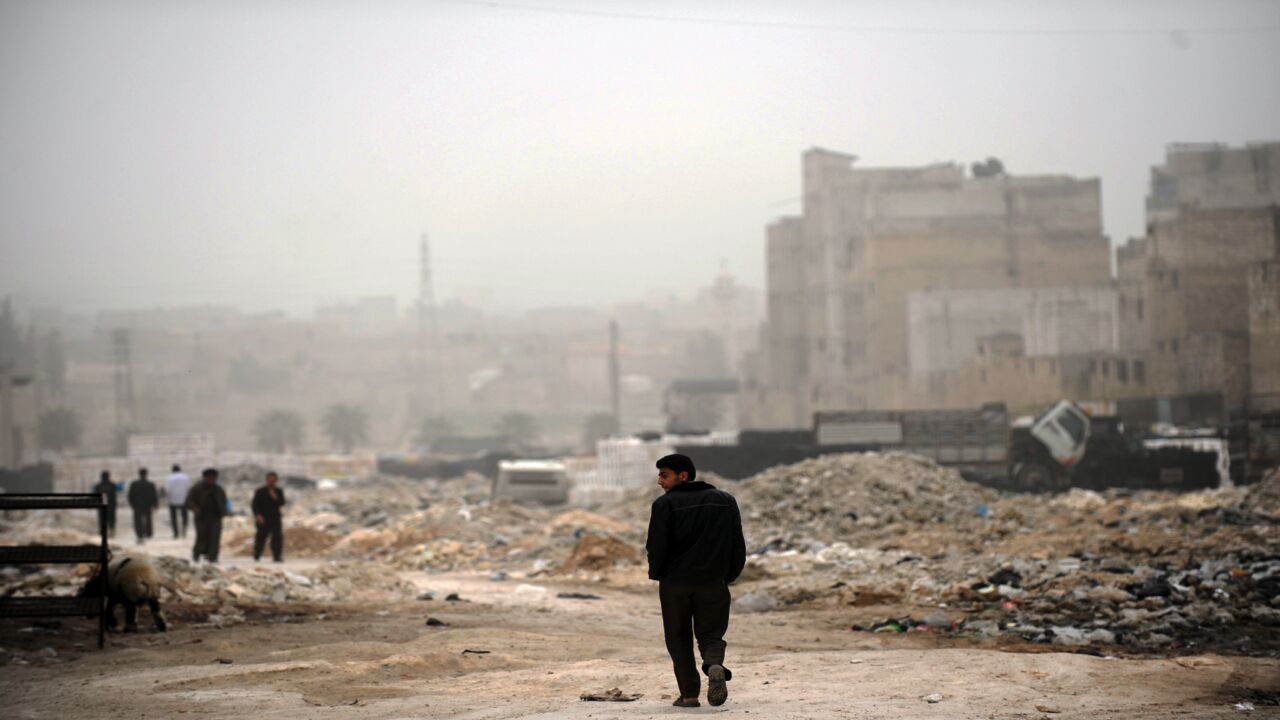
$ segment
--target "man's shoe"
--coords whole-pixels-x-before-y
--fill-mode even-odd
[[[677,707],[694,708],[700,707],[700,703],[696,698],[692,699],[686,699],[682,697],[677,699],[673,702],[673,706]]]
[[[726,672],[722,665],[712,665],[708,670],[708,677],[709,681],[707,698],[710,705],[715,706],[723,705],[726,701],[728,696],[726,680]]]

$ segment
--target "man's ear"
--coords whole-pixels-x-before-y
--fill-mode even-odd
[[[689,474],[686,470],[679,473],[679,479],[681,483],[688,482],[689,480]]]

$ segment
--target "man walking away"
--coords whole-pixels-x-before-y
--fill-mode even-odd
[[[283,562],[283,541],[281,508],[285,505],[284,489],[277,487],[279,479],[276,472],[272,471],[265,475],[265,485],[257,489],[252,500],[252,511],[255,517],[256,527],[253,556],[255,561],[260,560],[267,538],[271,537],[271,549],[274,562]]]
[[[93,487],[93,492],[106,495],[107,503],[107,508],[105,512],[106,521],[109,535],[113,536],[116,525],[117,503],[117,490],[115,485],[110,481],[110,472],[103,470],[100,476],[100,482]]]
[[[202,555],[211,563],[216,563],[218,559],[223,517],[227,510],[227,500],[225,492],[217,483],[218,471],[212,468],[208,468],[202,471],[202,479],[187,494],[186,505],[191,510],[196,529],[196,537],[192,553],[193,561],[198,561]]]
[[[188,511],[186,505],[187,496],[191,485],[190,477],[182,471],[180,465],[174,464],[170,475],[166,478],[164,487],[169,509],[169,513],[174,539],[185,538],[188,525]]]
[[[734,496],[696,479],[696,469],[690,457],[674,453],[657,461],[658,481],[665,493],[652,504],[646,547],[650,579],[659,581],[659,593],[666,646],[672,662],[681,696],[672,704],[678,707],[699,707],[700,679],[693,655],[693,642],[696,637],[702,660],[702,670],[708,677],[708,702],[715,707],[727,701],[727,682],[733,676],[724,663],[731,597],[727,586],[739,577],[745,563],[745,546],[739,510]]]
[[[139,471],[139,477],[131,483],[128,491],[127,498],[133,513],[135,532],[138,544],[144,544],[146,539],[153,536],[153,512],[158,505],[158,498],[155,486],[148,478],[148,470],[142,467]]]

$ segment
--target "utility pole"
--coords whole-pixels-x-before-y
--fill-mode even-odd
[[[429,243],[426,233],[421,235],[420,248],[420,271],[419,294],[417,306],[417,361],[415,371],[415,401],[421,411],[430,406],[432,412],[438,412],[441,401],[439,370],[435,357],[439,351],[436,322],[436,312]],[[432,397],[428,401],[426,396],[430,393]],[[428,381],[432,385],[427,388]]]
[[[131,344],[130,331],[126,328],[117,328],[112,331],[112,337],[114,364],[113,374],[115,397],[115,422],[118,432],[134,426],[134,397],[132,377]]]
[[[617,320],[611,320],[609,326],[609,361],[608,366],[611,408],[611,412],[614,422],[616,432],[621,432],[620,395],[619,356],[619,334]]]

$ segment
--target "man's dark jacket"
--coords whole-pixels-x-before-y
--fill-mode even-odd
[[[271,496],[270,488],[264,485],[257,489],[252,500],[251,508],[254,514],[263,516],[265,523],[279,523],[281,519],[281,508],[285,503],[284,491],[279,487],[275,487],[276,499]]]
[[[132,508],[139,511],[150,511],[158,506],[158,496],[155,486],[150,480],[138,479],[131,483],[128,493],[128,500]]]
[[[650,579],[684,582],[695,584],[733,582],[741,572],[745,563],[745,545],[739,509],[733,496],[703,481],[690,481],[679,484],[653,502],[646,546]]]
[[[227,501],[225,491],[220,485],[202,480],[193,486],[188,494],[186,506],[191,509],[197,520],[220,519],[226,515],[226,505]]]

